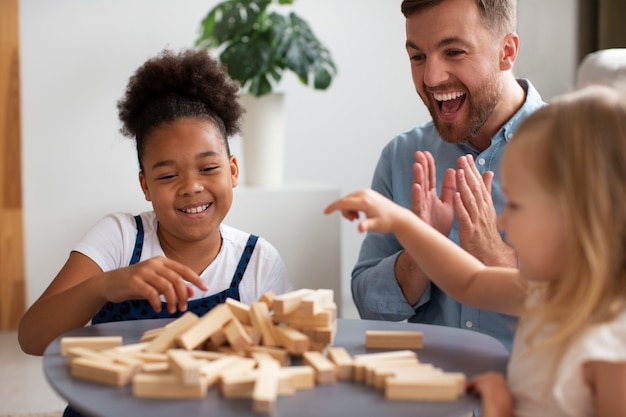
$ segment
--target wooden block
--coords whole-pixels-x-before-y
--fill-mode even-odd
[[[220,351],[222,347],[228,346],[229,350],[228,340],[224,331],[224,327],[226,327],[230,322],[229,320],[222,328],[217,330],[213,333],[211,337],[202,344],[193,350],[198,350],[203,349],[207,351]]]
[[[232,399],[239,398],[252,398],[255,385],[258,375],[258,370],[255,369],[243,374],[233,375],[229,375],[222,379],[220,386],[220,392],[224,398]],[[293,394],[295,390],[292,384],[293,378],[289,375],[283,375],[281,371],[284,368],[280,368],[279,373],[279,379],[277,395],[280,396]]]
[[[264,353],[268,354],[273,358],[279,362],[281,366],[286,366],[290,365],[291,361],[291,357],[289,353],[286,349],[280,347],[260,346],[252,346],[246,350],[246,356],[250,357],[254,357],[254,353]]]
[[[321,385],[326,384],[332,384],[337,382],[337,373],[336,366],[320,352],[309,351],[303,353],[303,357],[304,363],[314,368],[316,375],[316,382]]]
[[[334,306],[334,293],[332,289],[317,289],[312,293],[302,298],[299,308],[299,311],[303,314],[313,315],[318,314],[328,308]]]
[[[367,330],[366,333],[366,340],[365,344],[367,348],[404,349],[419,349],[423,348],[423,332],[419,331],[389,331]]]
[[[173,374],[178,375],[183,385],[195,385],[199,383],[201,375],[200,368],[205,363],[194,358],[188,351],[181,349],[169,349],[167,353],[169,360],[170,368]]]
[[[334,305],[325,309],[319,313],[314,315],[302,314],[299,310],[288,314],[279,314],[275,312],[273,318],[274,323],[285,323],[294,328],[301,328],[332,327],[336,326],[336,317],[337,319],[336,305]]]
[[[365,375],[364,380],[367,385],[376,386],[377,376],[380,381],[381,376],[392,376],[396,370],[413,369],[421,365],[417,359],[402,359],[400,360],[374,362],[365,366]],[[384,377],[382,379],[384,382]]]
[[[276,338],[277,344],[284,347],[287,351],[293,355],[300,355],[309,350],[309,338],[304,334],[290,327],[284,326],[276,326],[274,329],[274,333]]]
[[[227,356],[226,354],[218,352],[212,351],[196,350],[192,350],[188,352],[196,359],[201,359],[209,361],[213,361],[220,358]]]
[[[282,367],[279,372],[281,376],[285,376],[291,379],[290,385],[296,390],[301,389],[311,389],[315,387],[315,376],[316,378],[315,370],[312,366],[302,365],[300,366],[294,366]]]
[[[254,386],[252,397],[253,403],[253,412],[261,414],[270,414],[274,411],[276,399],[278,395],[279,374],[280,364],[267,354],[257,354],[263,358],[259,363],[256,380]]]
[[[96,351],[121,346],[123,341],[121,336],[94,336],[90,337],[62,337],[60,343],[61,355],[66,357],[68,349],[79,346],[91,349]]]
[[[365,366],[369,363],[375,361],[382,361],[405,358],[417,358],[417,354],[413,351],[409,350],[401,350],[397,351],[382,352],[372,353],[368,353],[356,355],[353,356],[354,364],[354,381],[364,381],[365,377]]]
[[[243,326],[238,319],[234,318],[224,326],[223,331],[228,342],[232,348],[236,351],[242,352],[254,345],[253,342],[249,335]]]
[[[439,375],[431,374],[423,374],[412,377],[402,378],[391,377],[386,379],[385,386],[385,398],[393,400],[432,401],[453,401],[458,399],[459,395],[459,381],[458,376],[450,376],[443,373]]]
[[[163,329],[144,349],[147,352],[164,352],[168,349],[176,347],[176,338],[198,322],[200,319],[195,313],[188,311],[175,320],[167,324]]]
[[[250,315],[253,326],[260,330],[262,337],[262,343],[267,346],[277,346],[277,344],[274,332],[274,326],[266,304],[262,302],[254,302],[251,306]]]
[[[247,398],[251,398],[253,393],[256,380],[256,375],[254,371],[250,370],[248,372],[235,374],[231,373],[227,373],[220,380],[219,388],[222,396],[228,399]]]
[[[121,386],[128,384],[131,380],[133,376],[133,371],[130,367],[120,364],[95,360],[87,358],[75,358],[70,365],[70,373],[72,377],[108,385]]]
[[[115,362],[129,367],[133,370],[133,374],[140,371],[145,362],[133,356],[121,353],[113,349],[108,349],[100,352],[106,357],[111,359]]]
[[[234,317],[233,313],[227,304],[221,303],[216,306],[199,319],[200,320],[177,337],[177,341],[180,346],[187,350],[192,350],[211,337],[216,332],[221,329],[224,325]]]
[[[148,346],[149,342],[139,342],[141,343],[136,343],[118,346],[113,348],[112,349],[120,353],[125,354],[132,354],[138,352],[143,352],[146,347]]]
[[[298,310],[303,297],[311,294],[315,291],[311,289],[299,289],[284,294],[276,295],[273,302],[273,308],[274,314],[285,315],[293,312]]]
[[[245,327],[247,332],[251,339],[254,346],[257,346],[261,344],[262,340],[262,335],[261,331],[257,328],[251,325],[249,326],[243,326]]]
[[[136,397],[145,398],[180,399],[184,399],[201,398],[205,397],[208,391],[206,383],[202,378],[199,383],[192,385],[187,385],[181,384],[179,377],[172,373],[161,374],[157,373],[141,373],[135,375],[132,381],[132,395]]]
[[[114,363],[113,359],[101,353],[102,352],[80,346],[77,346],[67,349],[66,355],[70,364],[72,360],[77,358],[82,357],[98,361],[109,362]]]
[[[240,375],[244,374],[252,370],[256,367],[257,363],[255,359],[248,358],[238,357],[239,360],[235,362],[225,369],[220,372],[219,371],[218,380],[226,378],[232,378],[233,376]]]
[[[158,328],[150,329],[146,331],[142,334],[140,338],[140,342],[144,343],[146,342],[150,342],[156,338],[157,336],[165,331],[165,327],[160,327]]]
[[[169,362],[151,362],[145,363],[141,366],[140,372],[147,373],[171,373],[170,366]]]
[[[457,390],[458,395],[463,395],[466,391],[466,377],[464,373],[458,372],[446,372],[430,364],[421,364],[415,369],[400,369],[395,371],[392,377],[397,381],[412,380],[410,379],[418,378],[422,379],[430,377],[438,377],[444,375],[452,380],[456,382]]]
[[[267,305],[269,310],[273,310],[273,305],[275,297],[275,294],[271,291],[266,291],[259,299],[259,301],[263,302]]]
[[[338,380],[349,380],[353,379],[354,373],[354,366],[352,357],[344,347],[330,347],[328,350],[328,358],[334,363],[337,368]]]
[[[325,345],[331,345],[334,343],[334,339],[336,332],[336,326],[320,327],[305,327],[289,325],[289,327],[295,328],[297,330],[308,336],[310,341],[317,343],[321,343]]]
[[[227,298],[225,302],[229,307],[234,315],[242,324],[247,325],[251,325],[250,314],[250,306],[232,298]]]
[[[242,359],[237,356],[225,355],[220,358],[204,364],[200,368],[200,372],[206,381],[208,387],[211,387],[218,382],[220,377],[220,373],[225,370],[230,368],[233,364]]]
[[[155,353],[136,351],[138,352],[132,351],[125,354],[143,361],[144,362],[168,362],[168,357],[166,353]]]

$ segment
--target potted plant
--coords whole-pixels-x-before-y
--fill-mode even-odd
[[[225,65],[231,78],[239,83],[242,91],[242,104],[247,109],[242,128],[245,182],[249,185],[278,187],[282,185],[284,145],[285,109],[284,95],[274,91],[285,71],[292,71],[303,84],[321,90],[328,89],[336,72],[336,67],[329,51],[317,38],[306,21],[293,12],[281,14],[276,11],[282,6],[292,5],[295,0],[224,0],[208,12],[202,21],[196,47],[207,49],[216,53],[219,60]]]
[[[211,9],[202,22],[199,36],[195,46],[212,50],[220,49],[219,59],[227,67],[230,77],[237,81],[244,90],[257,97],[271,93],[274,85],[280,81],[285,70],[289,70],[296,74],[302,83],[323,90],[329,87],[336,72],[336,67],[328,50],[317,38],[306,21],[292,12],[287,15],[282,15],[269,7],[274,3],[281,5],[291,5],[296,0],[226,0]]]

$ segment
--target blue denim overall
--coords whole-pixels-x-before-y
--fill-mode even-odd
[[[107,302],[92,319],[92,324],[120,321],[162,318],[178,318],[185,312],[180,311],[170,314],[163,302],[161,312],[157,313],[146,300],[128,300],[120,303]],[[240,301],[239,285],[242,279],[259,237],[251,234],[244,249],[229,287],[223,291],[204,298],[189,301],[187,311],[192,311],[200,317],[217,305],[224,302],[228,297]],[[144,233],[142,221],[140,216],[135,216],[137,227],[137,235],[133,254],[129,265],[139,262],[142,252]],[[84,417],[68,405],[64,411],[63,417]]]

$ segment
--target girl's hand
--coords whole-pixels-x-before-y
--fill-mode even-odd
[[[207,286],[193,270],[173,260],[163,257],[155,257],[130,266],[107,272],[102,282],[104,286],[103,295],[109,302],[121,302],[131,299],[146,299],[157,313],[161,311],[161,302],[160,295],[164,296],[170,314],[176,313],[178,307],[179,311],[186,311],[188,298],[194,294],[194,290],[186,282],[192,284],[204,291],[208,290]]]
[[[495,372],[489,372],[477,376],[469,380],[468,385],[468,390],[472,391],[476,394],[481,397],[482,409],[480,413],[481,417],[513,417],[513,398],[509,390],[505,379],[503,375]]]
[[[351,193],[336,201],[327,206],[323,213],[329,214],[335,211],[340,211],[345,218],[351,221],[359,218],[359,213],[363,212],[367,218],[358,225],[359,232],[372,231],[383,233],[394,232],[395,221],[405,212],[415,217],[412,212],[400,206],[383,196],[379,193],[370,189],[366,189]]]

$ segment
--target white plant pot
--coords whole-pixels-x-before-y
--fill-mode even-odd
[[[249,186],[257,186],[279,188],[283,185],[286,113],[284,93],[271,93],[260,97],[256,97],[250,94],[241,94],[241,102],[247,112],[243,115],[242,135],[242,144],[245,184]]]

